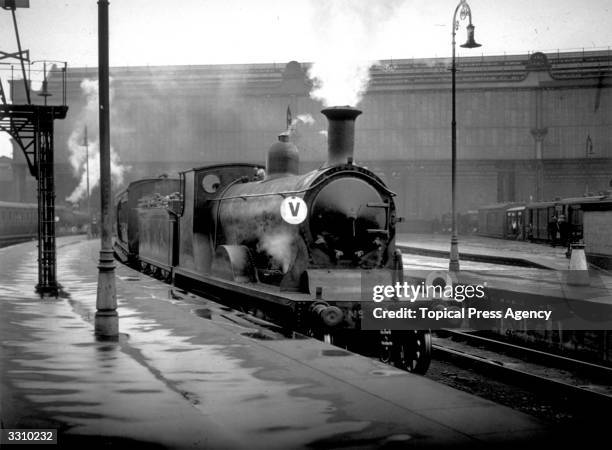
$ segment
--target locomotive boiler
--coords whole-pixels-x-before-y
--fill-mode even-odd
[[[220,298],[229,298],[232,305],[315,336],[349,347],[358,342],[381,350],[381,357],[409,370],[424,372],[429,365],[430,339],[428,332],[368,332],[361,329],[361,308],[360,277],[363,271],[401,270],[401,255],[395,247],[395,226],[397,219],[393,193],[377,175],[354,162],[355,120],[362,112],[352,107],[331,107],[321,111],[328,119],[328,151],[326,160],[319,169],[299,174],[299,152],[286,133],[268,150],[265,166],[243,163],[205,166],[180,173],[180,201],[160,205],[150,204],[137,207],[139,265],[147,270],[160,271],[178,285]],[[127,205],[124,193],[120,204]]]
[[[310,292],[309,281],[314,269],[347,268],[381,268],[391,259],[387,251],[393,247],[395,215],[393,195],[375,174],[353,164],[354,119],[361,111],[347,108],[329,108],[322,111],[330,121],[328,159],[322,168],[303,175],[298,174],[298,152],[284,134],[268,153],[265,178],[256,181],[231,183],[210,203],[211,213],[218,229],[213,231],[213,248],[217,249],[216,270],[229,269],[228,264],[242,273],[244,264],[252,264],[258,280],[280,285],[283,290]],[[279,212],[284,201],[297,198],[304,201],[294,203],[294,214],[299,214],[300,205],[307,210],[307,219],[297,226],[285,221]],[[249,256],[250,252],[250,257],[231,260],[234,254]]]

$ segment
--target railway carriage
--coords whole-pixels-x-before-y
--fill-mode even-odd
[[[508,218],[507,214],[510,209],[517,206],[521,206],[514,203],[500,203],[484,206],[478,209],[478,234],[483,236],[501,238],[507,239],[512,228],[511,223],[509,228]]]
[[[604,195],[568,198],[542,202],[533,202],[525,204],[517,203],[502,203],[490,205],[479,208],[478,213],[478,235],[506,239],[530,240],[537,242],[550,242],[559,238],[552,236],[550,226],[554,219],[562,217],[569,225],[569,238],[574,241],[583,239],[583,205],[602,201],[607,197]]]
[[[551,201],[553,202],[535,202],[527,205],[526,219],[526,225],[529,229],[527,235],[531,241],[543,241],[547,242],[551,241],[549,226],[554,217],[559,215],[560,209],[557,202]]]
[[[38,237],[38,204],[7,202],[2,201],[0,204],[0,246],[9,245],[34,239]],[[55,225],[57,235],[61,235],[74,234],[84,232],[89,220],[87,215],[77,211],[73,211],[70,207],[64,206],[55,206]]]
[[[38,218],[37,213],[37,205],[35,204],[6,202],[0,201],[0,246],[21,242],[33,239],[37,236],[37,223]]]

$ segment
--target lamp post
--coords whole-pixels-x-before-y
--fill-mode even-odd
[[[467,48],[476,48],[482,46],[474,41],[474,27],[472,24],[472,17],[470,8],[466,0],[461,0],[454,12],[452,26],[452,64],[451,68],[452,76],[452,111],[451,134],[452,155],[451,166],[451,242],[449,268],[449,272],[456,272],[460,270],[459,259],[457,228],[456,199],[456,158],[457,154],[456,137],[456,56],[455,52],[456,42],[456,31],[459,27],[459,20],[457,20],[457,14],[459,11],[461,20],[468,18],[469,22],[467,28],[467,42],[460,47]]]
[[[585,195],[589,195],[589,190],[590,170],[590,160],[589,162],[590,157],[594,154],[593,149],[593,143],[589,133],[587,136],[585,147],[586,168],[587,180],[586,184]]]
[[[111,202],[110,142],[109,77],[109,51],[108,0],[98,0],[98,45],[99,89],[99,115],[100,187],[101,209],[101,247],[98,268],[98,285],[96,303],[97,311],[95,317],[95,335],[100,338],[118,339],[118,321],[115,276],[115,268],[112,243]]]

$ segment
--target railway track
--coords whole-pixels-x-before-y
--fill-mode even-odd
[[[557,397],[563,396],[577,405],[585,405],[592,409],[595,405],[611,407],[612,403],[612,368],[557,355],[455,330],[441,330],[433,340],[433,358],[448,361],[463,367],[495,377],[511,384],[518,384],[531,390]]]

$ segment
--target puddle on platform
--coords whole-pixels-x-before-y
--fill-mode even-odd
[[[336,357],[341,356],[339,357],[346,356],[350,356],[354,355],[350,352],[344,350],[336,349],[325,349],[320,353],[324,356],[332,356]]]
[[[141,278],[136,276],[123,276],[117,275],[117,278],[123,281],[140,281]]]
[[[405,376],[405,371],[403,371],[399,369],[378,369],[370,372],[371,375],[384,376]]]
[[[208,308],[200,308],[192,311],[193,313],[199,317],[207,319],[212,319],[212,311]]]
[[[245,332],[239,333],[243,336],[245,336],[253,339],[262,340],[274,340],[276,339],[272,336],[265,334],[260,331],[247,331],[249,332]]]

